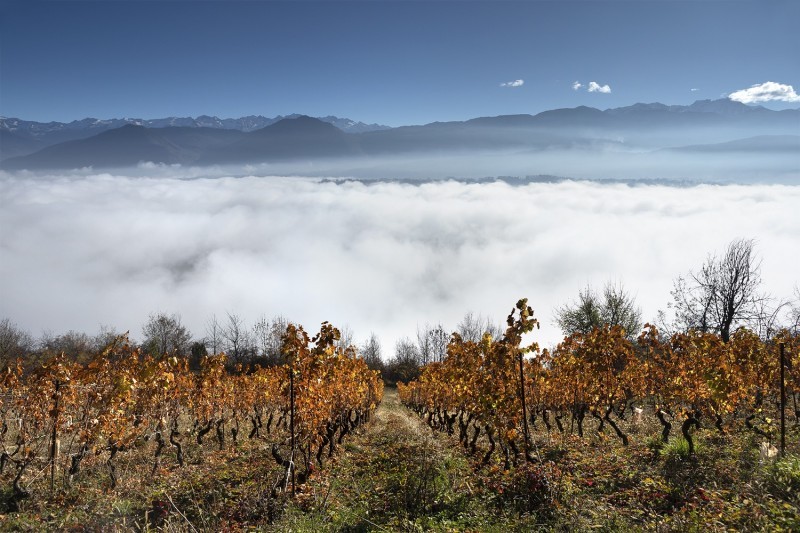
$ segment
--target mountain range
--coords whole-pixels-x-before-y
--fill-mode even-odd
[[[546,111],[535,115],[520,114],[392,128],[333,117],[313,118],[299,114],[271,119],[258,116],[228,119],[204,116],[195,118],[85,120],[68,123],[40,123],[7,118],[0,119],[0,167],[7,169],[123,168],[143,162],[200,166],[295,161],[309,162],[345,158],[373,158],[414,154],[498,153],[531,154],[556,151],[607,152],[627,153],[664,150],[688,153],[722,153],[743,150],[800,154],[800,109],[776,111],[723,99],[698,101],[687,106],[652,103],[602,110],[584,106]]]
[[[32,153],[48,146],[71,140],[84,139],[111,129],[115,129],[128,125],[136,125],[148,128],[164,128],[171,127],[220,129],[247,132],[258,130],[283,120],[297,118],[300,114],[293,114],[285,116],[267,117],[259,115],[221,119],[215,116],[202,115],[197,117],[171,117],[155,119],[122,118],[106,119],[87,118],[66,123],[62,122],[44,122],[29,121],[13,118],[0,117],[0,159]],[[346,132],[355,133],[388,129],[388,125],[368,124],[334,116],[318,117],[321,121],[329,123]]]

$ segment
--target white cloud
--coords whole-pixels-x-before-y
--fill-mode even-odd
[[[770,81],[753,85],[749,88],[736,91],[730,94],[728,98],[735,101],[747,104],[772,101],[795,102],[800,102],[800,95],[797,94],[793,86]]]
[[[572,86],[573,90],[577,91],[578,90],[583,86],[579,81],[575,81]]]
[[[600,85],[594,81],[590,81],[587,91],[590,92],[610,93],[611,89],[609,85]]]
[[[524,80],[520,79],[512,81],[501,83],[500,86],[503,87],[519,87],[523,85],[524,84]]]
[[[635,294],[648,320],[667,304],[673,278],[699,266],[707,255],[736,237],[757,238],[766,292],[787,297],[797,282],[796,264],[800,261],[800,186],[747,185],[679,187],[606,184],[586,182],[536,183],[516,188],[503,183],[474,184],[446,181],[416,185],[393,183],[324,183],[317,179],[262,177],[186,179],[93,175],[33,179],[0,177],[0,227],[15,229],[0,233],[0,314],[37,334],[46,329],[58,333],[72,329],[93,333],[104,323],[138,336],[149,312],[178,312],[197,338],[203,336],[207,318],[233,311],[252,322],[261,315],[282,314],[314,331],[323,320],[349,325],[361,341],[373,331],[382,339],[385,356],[392,356],[395,339],[415,333],[417,324],[440,322],[452,329],[468,309],[502,321],[519,297],[528,297],[543,325],[534,337],[545,345],[557,342],[561,334],[552,323],[553,309],[574,298],[587,283],[600,286],[609,279],[620,280]]]
[[[691,88],[690,91],[692,92],[696,92],[700,90],[699,88]]]

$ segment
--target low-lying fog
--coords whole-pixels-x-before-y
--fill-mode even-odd
[[[779,184],[667,186],[571,181],[522,185],[441,181],[413,184],[390,182],[333,182],[312,178],[260,176],[204,178],[195,170],[144,166],[123,176],[87,172],[66,176],[0,175],[0,314],[36,335],[44,330],[96,332],[104,324],[139,337],[148,313],[178,312],[195,337],[202,337],[208,317],[233,312],[249,320],[281,314],[315,331],[322,320],[349,325],[360,343],[373,331],[380,337],[387,358],[399,336],[413,336],[418,325],[441,322],[450,329],[470,310],[502,321],[519,297],[528,297],[542,325],[536,337],[545,346],[559,341],[560,333],[552,321],[554,308],[571,300],[586,283],[599,287],[609,280],[620,281],[635,295],[647,320],[666,307],[674,278],[700,266],[709,252],[721,251],[732,238],[755,238],[761,258],[764,288],[776,296],[789,297],[797,283],[800,260],[800,186]]]

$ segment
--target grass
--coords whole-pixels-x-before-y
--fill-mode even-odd
[[[678,434],[662,444],[658,422],[650,420],[631,431],[631,445],[623,448],[618,439],[586,427],[586,438],[534,428],[534,454],[542,461],[505,470],[499,452],[487,466],[479,461],[488,444],[481,437],[476,458],[465,454],[456,437],[430,430],[421,419],[398,403],[395,392],[387,388],[385,400],[369,424],[350,434],[333,458],[313,474],[294,499],[272,489],[282,473],[272,459],[267,442],[241,439],[237,449],[214,451],[215,443],[200,447],[186,439],[187,466],[178,468],[173,452],[167,448],[156,473],[152,476],[152,445],[118,455],[119,487],[111,491],[102,456],[88,458],[80,482],[50,494],[41,478],[31,497],[21,502],[19,512],[0,510],[1,531],[236,531],[249,530],[310,532],[417,531],[511,532],[516,531],[800,531],[800,428],[793,426],[787,437],[790,452],[784,459],[762,460],[757,452],[762,439],[732,424],[724,435],[709,427],[694,432],[695,454],[690,457],[687,444]],[[10,495],[10,471],[3,472],[0,502]]]

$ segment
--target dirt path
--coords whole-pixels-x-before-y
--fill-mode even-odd
[[[473,488],[470,484],[471,468],[467,461],[446,437],[432,432],[416,415],[401,404],[394,389],[387,389],[384,399],[369,424],[346,441],[336,460],[325,466],[323,474],[309,483],[306,489],[304,510],[290,511],[281,525],[282,530],[305,531],[411,531],[437,529],[450,529],[470,505]]]

